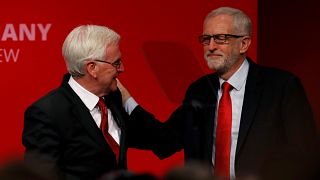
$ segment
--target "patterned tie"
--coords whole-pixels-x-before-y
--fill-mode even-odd
[[[100,108],[101,114],[101,121],[100,128],[103,134],[105,139],[109,145],[116,156],[116,159],[118,163],[119,157],[119,146],[118,144],[108,132],[108,121],[107,108],[104,102],[103,98],[100,97],[98,103],[98,107]]]
[[[218,177],[223,178],[229,179],[230,177],[230,156],[231,140],[231,136],[232,114],[232,107],[231,100],[229,92],[232,88],[232,87],[228,82],[224,82],[222,86],[223,92],[222,91],[222,96],[219,103],[218,112],[217,122],[216,135],[216,140],[215,145],[216,149],[215,160],[215,164],[214,175]]]

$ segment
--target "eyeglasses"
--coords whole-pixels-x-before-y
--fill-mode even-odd
[[[116,68],[117,69],[119,69],[122,63],[121,58],[118,59],[114,62],[113,63],[102,60],[96,59],[92,60],[95,61],[109,64]]]
[[[229,42],[227,41],[231,38],[239,38],[244,37],[244,35],[240,35],[226,34],[217,34],[213,35],[202,35],[198,37],[200,43],[204,45],[209,45],[212,37],[214,41],[217,44],[225,44]]]

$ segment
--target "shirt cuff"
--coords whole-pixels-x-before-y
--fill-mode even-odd
[[[131,97],[125,102],[124,107],[125,111],[130,115],[134,109],[138,106],[137,102],[132,98],[134,97]]]

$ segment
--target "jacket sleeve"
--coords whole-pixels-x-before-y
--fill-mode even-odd
[[[282,107],[283,109],[281,116],[282,116],[286,127],[286,132],[288,139],[288,143],[292,145],[297,149],[306,148],[310,148],[309,145],[313,143],[315,139],[316,135],[315,130],[315,123],[311,107],[309,103],[300,80],[296,76],[288,81],[285,87]]]
[[[296,77],[292,76],[283,84],[281,105],[280,106],[281,110],[279,115],[282,121],[284,143],[282,143],[274,153],[266,161],[264,169],[267,179],[271,175],[275,175],[280,176],[280,174],[284,176],[292,176],[293,179],[309,179],[306,177],[313,174],[316,161],[316,134],[315,123],[310,105],[300,80]]]
[[[176,152],[182,150],[182,141],[180,132],[171,126],[167,126],[166,124],[161,122],[155,118],[153,114],[149,113],[140,106],[137,106],[131,114],[127,125],[128,139],[129,147],[132,147],[140,149],[151,150],[161,159],[165,158],[170,156]],[[171,118],[177,114],[177,112],[174,112]]]
[[[37,161],[37,162],[41,161],[41,164],[46,165],[47,170],[52,171],[56,171],[56,164],[59,158],[60,154],[61,143],[57,129],[54,124],[52,118],[39,107],[32,105],[25,111],[24,120],[24,127],[22,137],[22,142],[25,147],[25,162],[28,164],[32,164]]]

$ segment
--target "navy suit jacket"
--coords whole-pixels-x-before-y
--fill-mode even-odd
[[[25,158],[26,162],[32,162],[35,154],[41,157],[46,163],[50,163],[62,173],[62,178],[70,180],[91,179],[95,179],[103,174],[116,169],[126,168],[126,153],[127,149],[126,140],[125,120],[128,116],[122,107],[121,95],[119,91],[113,92],[109,95],[104,97],[106,104],[112,112],[113,116],[121,129],[120,146],[120,155],[119,162],[116,162],[116,158],[108,144],[105,140],[101,131],[94,121],[88,109],[81,100],[71,88],[68,83],[70,75],[66,75],[61,85],[58,89],[54,90],[30,106],[25,112],[24,128],[22,137],[23,143],[26,149]]]

